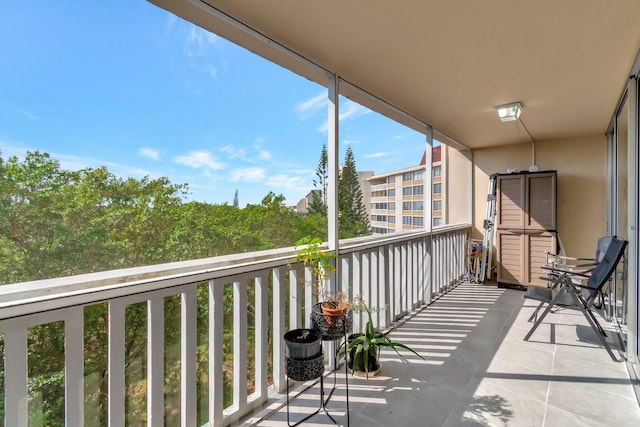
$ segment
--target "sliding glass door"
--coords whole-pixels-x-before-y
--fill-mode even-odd
[[[619,106],[613,118],[609,136],[608,161],[609,190],[607,227],[610,234],[614,234],[629,242],[626,254],[617,269],[611,290],[612,315],[620,329],[627,348],[627,357],[630,367],[636,378],[640,377],[640,366],[639,329],[640,319],[639,315],[638,254],[638,152],[639,137],[638,133],[639,109],[637,76],[630,79]]]

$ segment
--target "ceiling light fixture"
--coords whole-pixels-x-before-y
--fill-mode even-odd
[[[531,141],[532,145],[532,163],[529,168],[529,172],[537,172],[539,169],[535,162],[536,157],[535,154],[535,140],[529,132],[520,118],[522,110],[522,106],[520,102],[513,103],[497,106],[496,105],[495,110],[499,117],[502,122],[518,121],[521,126]]]
[[[501,121],[504,122],[514,121],[518,120],[522,111],[522,106],[520,102],[516,102],[514,103],[502,105],[495,107],[495,111],[496,111]]]

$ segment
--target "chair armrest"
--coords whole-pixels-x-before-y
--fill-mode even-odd
[[[573,267],[593,267],[597,266],[598,263],[596,262],[591,262],[593,263],[577,264],[571,266]]]
[[[549,271],[555,273],[559,273],[560,275],[575,276],[579,276],[585,278],[589,278],[589,275],[584,273],[565,269],[563,268],[549,267],[551,266],[542,265],[541,269]]]

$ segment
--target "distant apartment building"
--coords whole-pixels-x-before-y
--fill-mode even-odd
[[[424,177],[426,155],[422,159],[418,166],[403,169],[372,176],[368,180],[371,187],[370,221],[373,234],[385,234],[394,232],[415,230],[424,228],[425,212],[424,206],[425,200],[425,183]],[[442,165],[441,145],[432,148],[432,186],[430,190],[432,195],[432,210],[433,226],[443,225],[445,216],[445,204],[443,200],[444,190],[443,163]]]
[[[317,197],[321,197],[321,191],[313,189],[305,197],[300,200],[294,208],[295,211],[299,213],[308,213],[309,206],[310,206],[313,200],[314,194],[317,194]]]
[[[363,197],[363,203],[367,211],[367,215],[371,216],[371,205],[370,198],[371,196],[370,183],[369,179],[374,175],[374,171],[357,171],[358,181]],[[313,195],[316,194],[318,198],[322,196],[321,190],[316,189],[312,189],[305,197],[301,199],[293,209],[299,213],[308,213],[308,210],[313,200]]]

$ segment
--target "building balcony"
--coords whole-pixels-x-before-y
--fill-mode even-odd
[[[372,209],[371,212],[372,215],[387,215],[388,211],[388,209]]]
[[[0,330],[4,345],[4,425],[23,426],[46,406],[47,395],[34,383],[35,373],[48,370],[49,378],[62,377],[66,426],[86,425],[99,409],[89,397],[100,392],[106,395],[104,410],[109,426],[121,426],[136,420],[149,425],[163,425],[170,415],[182,426],[255,424],[265,426],[286,424],[283,399],[287,379],[282,336],[287,329],[311,326],[308,316],[316,297],[308,290],[311,270],[295,261],[294,247],[4,286],[0,301]],[[521,291],[464,283],[465,246],[470,226],[446,226],[436,232],[405,233],[383,238],[362,238],[340,243],[336,286],[361,296],[372,306],[385,308],[373,314],[375,326],[382,329],[397,327],[393,335],[417,350],[426,360],[410,356],[402,361],[389,352],[382,355],[383,374],[367,381],[349,377],[350,425],[454,425],[471,420],[486,425],[520,423],[563,425],[568,418],[603,424],[632,425],[640,416],[624,363],[613,363],[572,313],[556,313],[557,327],[542,326],[531,342],[522,342],[532,305],[524,303]],[[33,349],[29,334],[55,324],[60,326],[58,339],[64,339],[64,365],[55,369],[38,364],[47,358],[47,348]],[[101,320],[106,348],[104,372],[91,372],[93,340],[87,338]],[[311,389],[290,401],[293,416],[300,416],[316,403],[317,385],[310,383]],[[332,399],[339,422],[346,425],[344,374]],[[132,333],[143,341],[142,354],[134,357],[129,352]],[[354,314],[353,329],[359,331],[363,324],[362,314]],[[179,319],[179,332],[165,329],[171,319]],[[92,316],[94,308],[104,305],[104,317]],[[597,395],[598,405],[584,403]],[[97,374],[105,380],[101,386],[94,380]],[[320,414],[312,422],[325,422]],[[133,308],[140,310],[137,317],[131,315]],[[140,413],[131,415],[136,404]]]
[[[370,223],[371,227],[383,228],[387,228],[388,226],[388,222],[384,221],[371,221]]]
[[[373,185],[371,186],[371,190],[372,192],[379,191],[385,191],[387,188],[387,184],[385,183],[383,184],[379,184]]]
[[[371,203],[387,203],[389,200],[390,199],[386,196],[377,196],[379,197],[372,196],[371,199]]]

